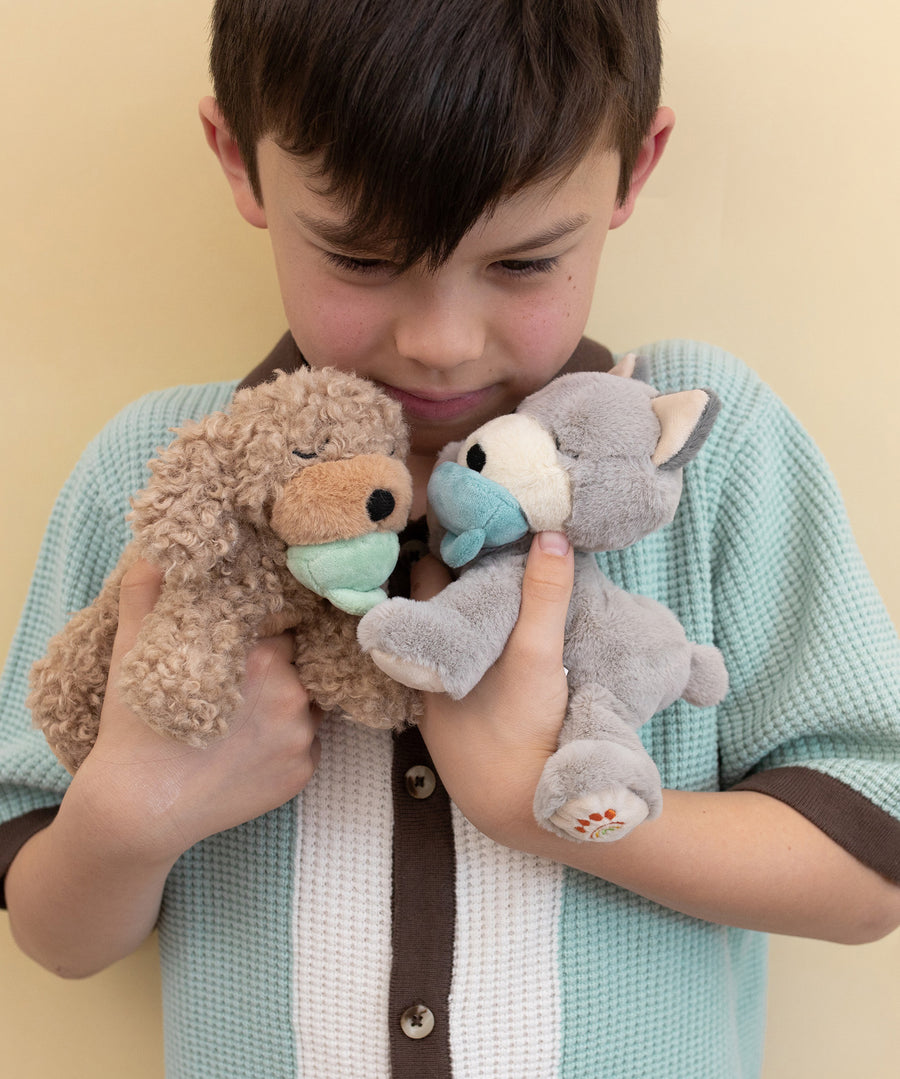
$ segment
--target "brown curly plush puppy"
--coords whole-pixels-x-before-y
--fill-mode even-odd
[[[400,407],[368,381],[328,368],[277,374],[273,381],[236,393],[229,411],[216,413],[178,429],[174,441],[151,463],[152,479],[133,501],[132,541],[94,603],[74,616],[33,668],[29,707],[61,763],[73,773],[94,745],[117,625],[119,585],[127,567],[141,556],[165,570],[162,595],[123,664],[121,690],[128,705],[154,729],[195,746],[221,735],[238,705],[247,652],[259,632],[296,627],[296,661],[303,683],[314,700],[326,710],[340,710],[371,727],[401,727],[420,713],[420,696],[383,674],[360,649],[356,637],[357,620],[300,584],[286,568],[287,547],[400,530],[406,523],[411,501],[411,479],[403,462],[409,445]]]

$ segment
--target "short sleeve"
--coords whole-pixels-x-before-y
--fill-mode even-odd
[[[722,787],[759,790],[791,804],[867,864],[900,880],[900,652],[897,635],[858,550],[836,485],[821,455],[785,407],[764,387],[757,383],[750,403],[733,417],[741,428],[716,510],[711,562],[717,644],[723,650],[731,681],[729,696],[719,710]]]
[[[207,386],[182,387],[143,398],[120,413],[89,445],[62,490],[53,508],[19,624],[0,681],[0,878],[23,841],[50,820],[67,787],[70,778],[49,749],[41,732],[34,729],[26,704],[30,667],[44,654],[49,639],[63,628],[71,615],[93,601],[131,536],[127,519],[132,495],[144,485],[149,475],[146,462],[171,439],[171,426],[226,405],[234,385],[224,383]]]
[[[25,706],[30,666],[44,653],[49,638],[60,630],[71,615],[92,601],[128,540],[127,495],[119,501],[109,495],[111,484],[98,482],[103,469],[101,439],[88,448],[57,499],[46,531],[27,598],[0,683],[0,821],[57,802],[67,786],[67,774],[56,762],[39,731],[32,729],[30,714]]]

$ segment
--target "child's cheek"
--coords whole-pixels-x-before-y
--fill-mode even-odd
[[[333,291],[327,290],[288,309],[289,324],[300,348],[315,366],[327,364],[346,369],[359,369],[359,374],[366,374],[362,368],[367,358],[374,353],[384,328],[385,312],[374,299],[342,296],[343,290],[337,289]]]
[[[510,321],[508,329],[515,339],[516,351],[519,355],[549,356],[568,358],[581,337],[590,307],[591,297],[567,279],[552,288],[532,296],[528,301],[518,305],[516,318]]]

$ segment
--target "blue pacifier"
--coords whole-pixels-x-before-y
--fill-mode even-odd
[[[428,484],[428,499],[441,525],[447,531],[440,544],[441,557],[449,567],[458,568],[470,561],[485,547],[498,547],[521,538],[529,532],[529,526],[518,502],[506,488],[475,471],[452,461],[445,461],[434,469]]]

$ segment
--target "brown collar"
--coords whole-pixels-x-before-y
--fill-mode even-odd
[[[308,366],[289,332],[284,334],[266,358],[251,371],[239,384],[238,389],[250,387],[269,380],[277,370],[291,371],[301,366]],[[613,358],[609,349],[583,336],[569,360],[561,370],[560,374],[578,371],[609,371],[613,365]]]
[[[292,337],[290,332],[286,332],[279,340],[264,360],[251,370],[238,385],[238,390],[258,385],[271,379],[277,370],[291,371],[301,366],[308,366]]]

